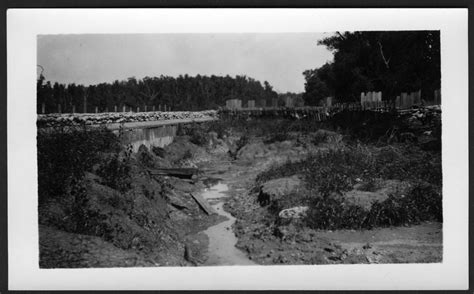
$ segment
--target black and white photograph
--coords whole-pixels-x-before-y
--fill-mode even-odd
[[[363,263],[429,263],[442,261],[442,203],[440,31],[348,31],[316,34],[290,34],[50,35],[38,36],[37,122],[39,243],[41,267],[190,266]]]
[[[34,126],[24,136],[31,136],[34,182],[34,202],[29,203],[36,214],[30,222],[36,232],[30,239],[37,249],[33,265],[38,271],[67,269],[100,270],[171,268],[179,273],[189,268],[251,271],[270,269],[282,271],[298,266],[302,269],[346,268],[403,265],[442,266],[451,260],[446,254],[446,223],[452,215],[446,213],[447,202],[464,196],[445,187],[453,161],[446,160],[446,101],[456,99],[445,88],[443,29],[430,26],[400,29],[333,26],[291,31],[134,31],[103,32],[90,30],[34,33],[34,64],[29,63],[29,78],[35,72],[35,80],[23,79],[22,83],[32,89],[35,97],[27,97]]]

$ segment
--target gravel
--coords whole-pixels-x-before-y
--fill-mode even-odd
[[[213,110],[206,110],[208,111],[192,112],[187,111],[177,112],[118,112],[100,113],[50,114],[41,114],[37,116],[37,127],[43,127],[70,126],[93,125],[117,123],[140,122],[163,120],[186,119],[194,119],[217,118],[217,111]]]

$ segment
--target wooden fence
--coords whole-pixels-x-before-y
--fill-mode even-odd
[[[368,92],[366,93],[362,92],[360,96],[360,102],[362,107],[365,108],[371,109],[372,108],[378,108],[382,106],[382,92],[378,91],[380,92]]]
[[[239,99],[231,99],[226,101],[226,108],[229,109],[241,109],[242,107],[242,101]]]
[[[441,104],[441,92],[439,89],[434,91],[433,100],[425,100],[421,99],[421,90],[408,93],[404,92],[397,96],[395,100],[382,100],[382,92],[362,92],[360,95],[360,103],[334,103],[332,97],[328,97],[323,100],[321,106],[329,110],[337,111],[342,109],[361,110],[373,110],[384,111],[390,109],[408,109],[414,106],[428,106]],[[112,110],[107,107],[101,108],[96,106],[92,109],[85,104],[82,109],[82,113],[126,112],[172,111],[171,107],[166,105],[150,106],[146,105],[134,107],[124,105],[120,106],[115,105]],[[256,100],[247,100],[247,108],[242,108],[242,99],[231,99],[226,101],[226,109],[231,110],[237,110],[256,109]],[[59,103],[55,109],[46,109],[46,104],[42,102],[40,114],[53,113],[76,113],[76,105],[65,107]],[[265,100],[258,101],[262,107],[257,107],[260,109],[299,108],[312,109],[309,106],[297,107],[288,99],[283,107],[278,107],[278,99],[272,99],[272,105],[269,107],[266,106]]]
[[[395,102],[395,107],[398,109],[407,109],[411,108],[416,105],[416,106],[420,106],[422,104],[421,97],[421,90],[418,91],[409,93],[403,92],[405,93],[401,93],[401,95],[396,97]]]

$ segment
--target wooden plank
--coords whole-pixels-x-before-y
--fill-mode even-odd
[[[208,215],[213,214],[217,214],[217,213],[201,195],[193,193],[190,193],[191,195],[199,205]]]
[[[152,175],[163,175],[180,177],[189,178],[193,178],[191,177],[195,175],[200,171],[196,168],[161,168],[157,169],[149,169],[149,173]]]

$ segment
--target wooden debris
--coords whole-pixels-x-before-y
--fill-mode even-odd
[[[192,176],[197,175],[197,174],[199,170],[196,168],[161,168],[157,169],[150,169],[149,171],[151,175],[166,176],[172,176],[180,178],[185,178],[190,179],[194,177]]]
[[[199,205],[208,215],[213,214],[217,214],[217,213],[202,196],[198,194],[190,193],[191,195],[196,201]]]

